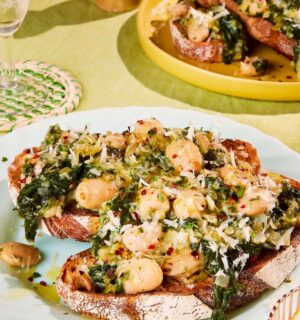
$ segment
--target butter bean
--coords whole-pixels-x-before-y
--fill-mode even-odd
[[[8,242],[0,245],[0,256],[4,262],[11,266],[18,267],[29,267],[37,264],[41,260],[41,256],[39,250],[32,246],[17,242]]]

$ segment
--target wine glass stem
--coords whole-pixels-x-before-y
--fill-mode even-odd
[[[16,76],[15,64],[14,60],[13,47],[13,38],[12,36],[2,37],[3,42],[4,50],[3,49],[4,57],[2,57],[0,73],[0,87],[3,88],[13,88],[16,84],[15,78]]]

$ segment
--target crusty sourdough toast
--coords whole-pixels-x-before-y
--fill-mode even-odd
[[[88,241],[89,238],[95,234],[97,229],[99,226],[99,214],[95,211],[79,208],[74,201],[64,208],[61,217],[54,216],[52,217],[42,219],[41,228],[45,233],[60,238],[71,238],[80,241]],[[250,143],[240,140],[226,139],[222,141],[223,146],[229,151],[234,151],[236,159],[249,163],[252,167],[255,174],[259,173],[260,167],[260,161],[255,147]],[[26,148],[23,152],[17,155],[11,164],[8,169],[8,181],[11,198],[14,204],[16,204],[17,198],[21,188],[20,176],[24,158],[28,151]]]
[[[237,15],[243,22],[249,35],[253,38],[262,43],[274,49],[278,52],[284,55],[292,60],[294,57],[294,49],[298,42],[295,38],[289,38],[279,30],[276,29],[272,23],[262,17],[256,16],[252,16],[248,15],[241,11],[241,10],[236,0],[219,0],[219,3],[223,3],[229,11]],[[198,3],[203,6],[208,7],[216,5],[217,0],[197,0]]]
[[[250,36],[262,43],[274,49],[278,52],[284,55],[292,60],[294,57],[294,48],[298,42],[295,38],[290,39],[284,34],[278,30],[275,29],[272,23],[260,17],[251,17],[245,14],[240,10],[236,1],[232,0],[221,0],[225,2],[227,9],[239,16],[244,23],[247,30]]]
[[[187,286],[180,284],[169,283],[165,280],[163,284],[155,291],[133,295],[119,294],[98,294],[87,271],[96,261],[88,249],[69,258],[64,265],[58,278],[56,286],[58,294],[63,298],[70,308],[82,314],[100,319],[117,320],[123,319],[158,320],[164,319],[177,320],[197,320],[210,318],[214,306],[213,297],[213,279],[209,278],[202,282],[196,283],[192,286]],[[277,252],[271,251],[265,251],[254,261],[250,262],[246,268],[240,273],[238,280],[243,289],[230,300],[229,309],[235,309],[256,299],[266,290],[279,287],[291,272],[300,260],[300,229],[295,229],[292,235],[291,245]]]
[[[169,22],[170,26],[170,32],[173,43],[178,52],[182,55],[198,62],[217,63],[223,62],[230,63],[234,60],[241,60],[246,50],[246,42],[243,25],[235,16],[231,15],[229,11],[216,0],[212,2],[205,0],[199,9],[196,2],[192,5],[188,2],[180,2],[170,9],[171,18]],[[231,37],[231,42],[226,40]],[[230,33],[234,31],[234,36]]]
[[[189,58],[200,62],[219,63],[223,61],[223,55],[225,46],[223,41],[218,40],[214,40],[202,42],[194,42],[190,40],[185,36],[177,22],[170,21],[170,30],[173,42],[178,52],[185,56]]]

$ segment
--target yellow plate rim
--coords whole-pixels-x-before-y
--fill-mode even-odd
[[[152,8],[161,0],[143,0],[138,11],[137,22],[138,37],[142,47],[150,59],[162,69],[180,79],[198,87],[199,87],[222,94],[244,98],[273,101],[296,101],[300,100],[300,82],[282,82],[262,81],[232,77],[212,72],[189,64],[174,57],[158,47],[151,41],[148,35],[150,27],[150,16]]]

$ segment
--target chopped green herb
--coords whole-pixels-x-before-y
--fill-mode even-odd
[[[224,288],[215,284],[213,288],[214,303],[214,307],[213,312],[211,318],[211,320],[228,320],[228,319],[225,313],[228,307],[230,300],[232,296],[240,291],[243,287],[243,286],[236,281],[234,274],[230,276],[229,284],[227,288]]]
[[[58,199],[62,196],[67,194],[72,186],[77,180],[77,174],[79,170],[79,167],[74,167],[69,173],[62,176],[57,172],[49,172],[34,179],[28,184],[26,184],[19,194],[17,201],[17,209],[21,217],[25,218],[25,231],[26,239],[30,241],[34,241],[37,232],[38,226],[44,210],[46,210],[56,204]]]
[[[184,220],[183,223],[183,228],[188,229],[193,229],[198,227],[198,220],[194,218],[188,218]]]
[[[242,59],[244,57],[246,49],[245,40],[245,34],[243,26],[239,19],[231,14],[219,18],[219,23],[222,36],[225,43],[225,49],[223,53],[223,61],[225,64],[229,64],[236,58]]]
[[[254,67],[258,75],[262,75],[266,73],[268,66],[268,60],[264,59],[259,59],[255,61],[252,64]]]

